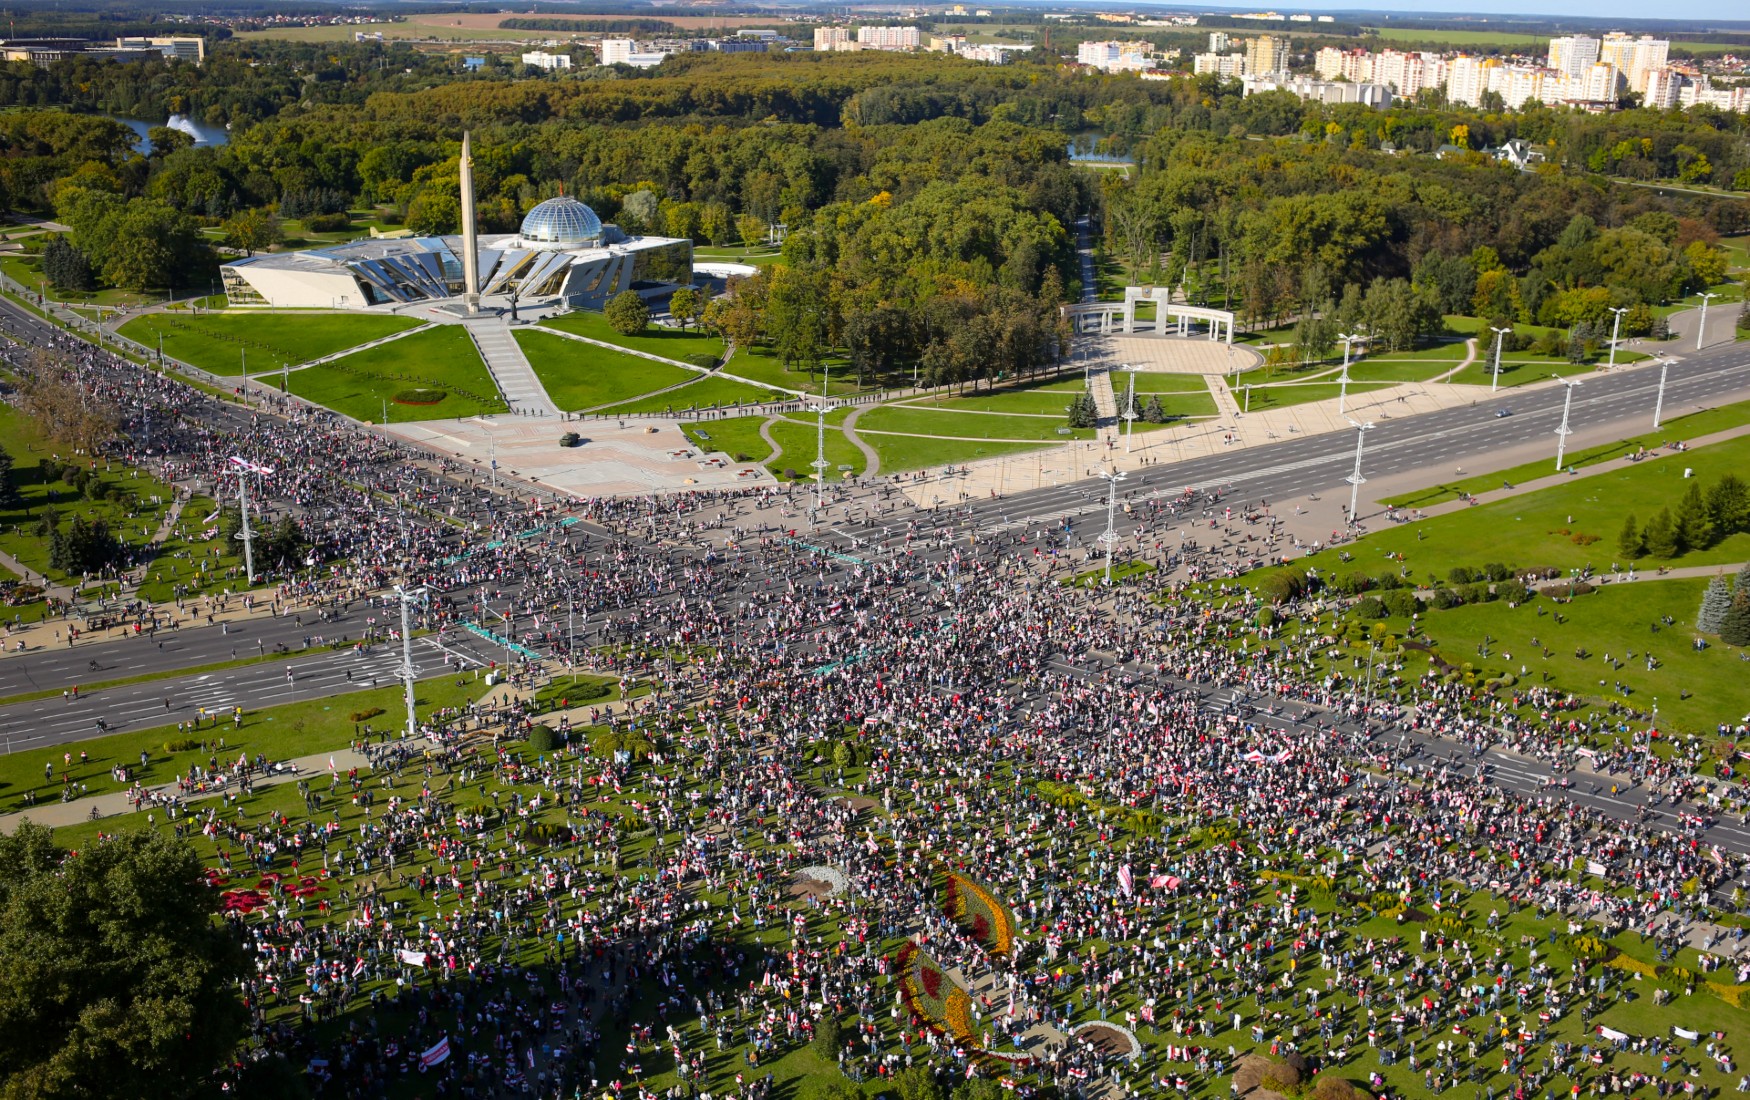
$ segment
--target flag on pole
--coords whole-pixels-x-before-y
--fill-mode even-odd
[[[449,1041],[447,1036],[419,1055],[422,1067],[430,1067],[444,1062],[450,1055]]]
[[[1121,865],[1118,874],[1118,882],[1126,898],[1132,896],[1134,886],[1132,873],[1129,864]]]
[[[273,468],[264,466],[234,455],[230,459],[231,464],[249,472],[264,476],[274,474]]]

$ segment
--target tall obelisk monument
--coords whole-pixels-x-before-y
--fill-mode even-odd
[[[469,133],[464,131],[460,163],[460,199],[464,255],[463,259],[465,284],[464,305],[469,313],[478,313],[480,304],[475,199],[472,176],[471,142]]]

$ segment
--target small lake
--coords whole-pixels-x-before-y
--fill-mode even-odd
[[[135,149],[144,154],[150,154],[153,150],[147,135],[150,128],[163,125],[191,134],[197,146],[220,146],[228,143],[229,133],[222,127],[212,126],[194,121],[186,116],[174,115],[167,122],[159,123],[118,116],[110,115],[108,117],[127,126],[136,134]]]
[[[1113,165],[1135,165],[1134,156],[1123,153],[1113,153],[1100,150],[1104,135],[1092,132],[1077,135],[1068,144],[1069,159],[1075,163]]]

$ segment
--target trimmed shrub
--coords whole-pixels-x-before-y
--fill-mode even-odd
[[[349,720],[354,723],[361,723],[385,713],[384,708],[378,707],[372,707],[364,710],[352,712],[349,716]]]
[[[539,724],[532,727],[529,732],[528,743],[531,750],[538,752],[550,752],[557,746],[557,737],[555,732],[551,727],[544,724]]]
[[[167,755],[173,755],[177,753],[197,750],[202,746],[200,741],[191,739],[169,740],[162,746]]]

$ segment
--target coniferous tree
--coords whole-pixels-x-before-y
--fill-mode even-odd
[[[1625,519],[1624,525],[1619,535],[1619,551],[1630,560],[1637,558],[1643,553],[1645,548],[1640,526],[1631,512]]]
[[[1710,582],[1703,595],[1696,621],[1696,629],[1702,633],[1715,634],[1719,633],[1723,622],[1733,603],[1731,587],[1723,576],[1715,576]]]
[[[1663,508],[1653,519],[1648,522],[1642,533],[1642,539],[1647,553],[1655,557],[1668,559],[1675,556],[1679,549],[1677,531],[1669,508]]]
[[[1720,626],[1719,635],[1722,641],[1728,644],[1742,647],[1750,644],[1750,593],[1740,590],[1734,597],[1731,606],[1724,615]]]
[[[1715,527],[1699,481],[1692,480],[1676,511],[1675,527],[1680,546],[1684,551],[1704,549],[1715,542]]]

